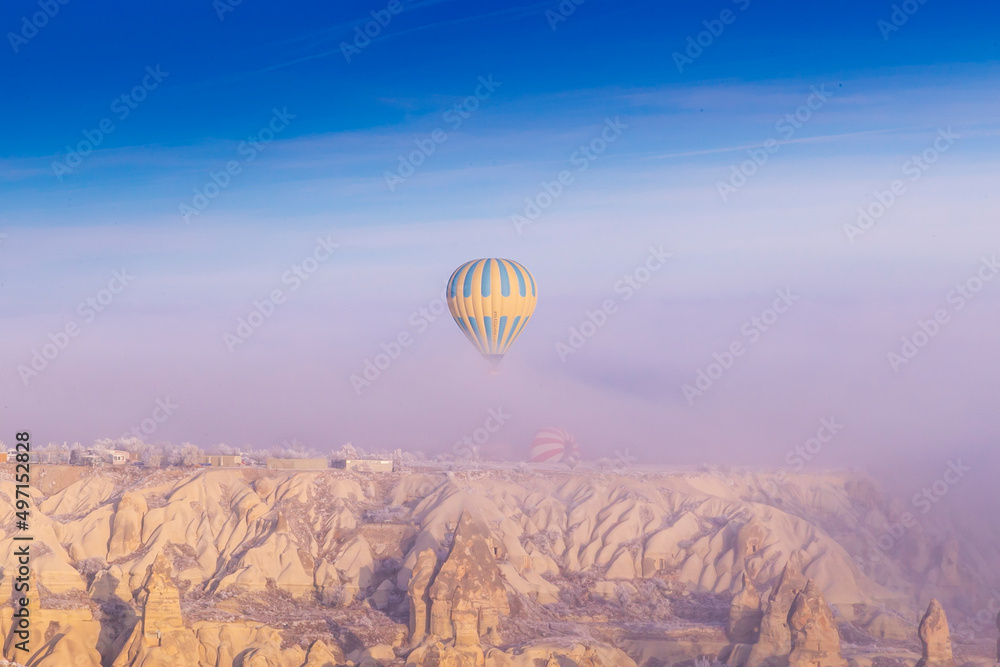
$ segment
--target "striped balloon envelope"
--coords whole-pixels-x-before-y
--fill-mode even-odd
[[[532,444],[530,458],[531,462],[557,463],[563,460],[579,460],[580,456],[579,447],[574,437],[568,432],[562,429],[551,427],[547,427],[537,431]]]
[[[448,304],[451,314],[463,332],[482,354],[494,364],[498,363],[521,332],[533,313],[537,298],[535,281],[531,273],[520,264],[507,259],[486,258],[466,262],[454,271],[446,287]]]

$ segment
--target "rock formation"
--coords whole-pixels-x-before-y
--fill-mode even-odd
[[[847,661],[841,656],[841,643],[834,617],[824,597],[814,581],[810,579],[804,590],[797,595],[791,609],[788,620],[791,633],[791,642],[792,648],[788,658],[790,667],[847,667]]]
[[[592,647],[587,646],[585,650],[584,655],[577,664],[577,667],[602,667],[603,663],[595,653]]]
[[[112,565],[107,569],[97,572],[88,589],[88,593],[94,600],[107,600],[116,598],[125,602],[131,601],[133,597],[124,580],[124,574],[118,566]]]
[[[748,575],[745,571],[742,575],[742,587],[733,599],[726,631],[727,638],[731,643],[718,655],[718,660],[729,665],[741,665],[746,663],[753,645],[758,639],[759,632],[763,614],[761,607],[761,598]]]
[[[172,564],[161,552],[155,557],[139,599],[142,609],[142,635],[147,646],[158,646],[164,634],[183,627],[180,605],[179,590],[171,578]]]
[[[138,601],[142,611],[141,616],[111,667],[197,667],[199,658],[199,644],[194,632],[184,627],[181,613],[179,591],[172,578],[172,565],[163,553],[158,553],[148,570],[146,579],[138,596]]]
[[[919,625],[919,636],[922,646],[922,657],[916,667],[955,667],[948,623],[944,610],[936,599],[932,599]]]
[[[408,596],[410,603],[409,628],[411,646],[421,642],[429,630],[430,606],[429,587],[437,566],[437,558],[432,549],[425,549],[419,555],[408,585]]]
[[[732,601],[726,633],[728,639],[734,643],[753,644],[757,641],[763,614],[760,595],[745,571],[742,576],[742,588]]]
[[[494,645],[499,643],[498,625],[500,615],[509,613],[507,594],[490,542],[488,530],[466,510],[460,518],[449,555],[436,573],[437,559],[433,551],[427,549],[419,554],[408,587],[410,602],[410,634],[411,646],[426,641],[409,655],[407,664],[416,667],[482,667],[486,664],[481,642],[483,638]]]
[[[767,536],[767,530],[760,518],[754,517],[742,526],[737,534],[735,553],[735,566],[742,570],[746,570],[748,564],[762,547]],[[751,571],[751,576],[755,576],[757,572]]]
[[[12,597],[13,608],[5,606],[2,611],[3,627],[7,629],[3,655],[18,662],[9,664],[26,664],[32,667],[97,667],[101,658],[95,648],[100,632],[100,623],[94,620],[90,608],[77,606],[52,608],[43,599],[43,594],[35,570],[30,570],[27,581],[29,587],[18,591],[16,579]],[[22,605],[22,598],[27,604]]]
[[[439,641],[422,647],[411,653],[406,662],[407,667],[485,667],[486,661],[483,651],[478,644],[474,646],[448,646]]]
[[[441,639],[456,639],[457,644],[465,645],[478,644],[480,637],[487,637],[496,642],[500,614],[509,614],[509,608],[506,591],[500,572],[490,547],[486,528],[466,511],[462,515],[455,533],[454,542],[448,557],[433,580],[429,592],[431,602],[430,617],[430,633]]]
[[[318,640],[310,646],[307,656],[307,660],[303,667],[336,667],[343,664],[345,660],[343,653],[340,648],[335,646],[331,649],[322,640]]]
[[[945,585],[959,586],[961,579],[958,569],[959,557],[959,544],[957,540],[952,538],[943,545],[940,566],[940,583]]]
[[[148,509],[145,499],[137,493],[125,493],[120,500],[114,516],[107,560],[110,562],[134,552],[141,545],[142,520]]]
[[[816,622],[797,628],[788,616],[800,587],[798,572],[807,571],[846,629],[843,649],[856,667],[867,667],[916,633],[914,601],[936,597],[949,609],[982,609],[983,586],[996,584],[995,549],[1000,525],[951,526],[962,550],[914,527],[890,551],[874,553],[868,547],[897,524],[908,503],[893,507],[855,473],[789,476],[765,504],[759,502],[760,475],[730,471],[603,475],[594,470],[550,472],[485,468],[473,474],[427,462],[415,471],[359,475],[346,470],[305,471],[46,467],[36,498],[31,565],[43,593],[33,631],[40,634],[42,654],[31,657],[30,667],[246,667],[250,663],[272,667],[342,667],[339,640],[354,657],[381,643],[402,655],[407,628],[414,664],[540,667],[553,656],[562,667],[620,667],[638,664],[685,664],[729,646],[723,660],[733,667],[779,665],[830,642],[811,643]],[[15,482],[0,468],[0,550],[0,597],[6,597],[16,571]],[[987,644],[977,615],[977,642],[962,645],[962,662],[993,662],[995,634]],[[14,605],[0,599],[0,637],[10,637]],[[719,628],[717,600],[733,600],[727,624]],[[503,621],[503,643],[495,631],[508,606],[517,610]],[[396,623],[408,604],[409,628]],[[928,662],[940,662],[929,642]]]
[[[456,593],[451,611],[451,622],[455,631],[455,646],[474,646],[479,645],[479,614],[473,606],[469,596],[460,594],[460,589],[456,589]]]
[[[762,617],[758,639],[751,650],[745,666],[750,667],[759,667],[764,664],[770,667],[787,667],[789,654],[791,650],[791,632],[788,625],[788,615],[795,597],[805,588],[805,578],[800,574],[798,559],[794,553],[786,564],[768,599],[767,607]]]
[[[257,637],[258,645],[243,655],[242,660],[237,662],[242,667],[300,667],[306,658],[305,651],[296,645],[284,650],[281,649],[282,639],[280,632],[274,629],[268,628],[259,631]],[[360,662],[364,666],[364,661]]]

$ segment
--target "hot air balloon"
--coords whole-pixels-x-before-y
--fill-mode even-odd
[[[487,258],[465,262],[452,274],[446,289],[450,312],[461,329],[481,353],[495,365],[499,362],[530,319],[536,303],[536,286],[533,276],[521,264],[507,259]]]
[[[562,429],[551,427],[547,427],[537,431],[532,444],[530,458],[531,462],[556,463],[562,461],[579,460],[580,456],[579,447],[574,437],[568,432]]]

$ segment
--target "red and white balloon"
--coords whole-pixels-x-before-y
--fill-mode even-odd
[[[562,461],[579,460],[580,456],[579,447],[574,437],[568,432],[562,429],[551,427],[547,427],[538,431],[535,436],[531,448],[530,461],[538,463],[556,463]]]

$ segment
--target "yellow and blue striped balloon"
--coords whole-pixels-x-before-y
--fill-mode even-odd
[[[507,259],[485,258],[463,263],[452,275],[446,287],[449,308],[453,317],[467,337],[485,357],[495,364],[499,362],[523,329],[533,313],[537,298],[535,281],[531,273],[520,264]]]

